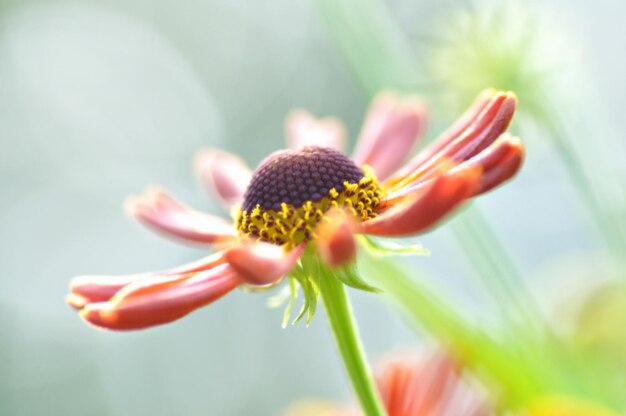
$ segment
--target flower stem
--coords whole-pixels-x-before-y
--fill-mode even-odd
[[[385,416],[386,412],[380,398],[370,370],[368,366],[366,355],[359,338],[357,326],[344,285],[332,272],[320,265],[320,293],[326,310],[326,314],[345,367],[365,415],[370,416]]]

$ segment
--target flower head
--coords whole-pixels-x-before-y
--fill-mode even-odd
[[[202,180],[230,211],[233,222],[186,207],[163,190],[155,188],[128,200],[127,209],[139,221],[162,234],[184,241],[210,245],[218,250],[215,254],[191,264],[165,271],[116,277],[82,276],[72,280],[68,303],[79,310],[82,317],[94,325],[117,330],[138,329],[171,322],[219,298],[240,285],[268,286],[303,269],[303,253],[313,250],[331,267],[343,266],[353,261],[356,251],[355,233],[382,236],[408,236],[427,231],[468,199],[491,189],[512,177],[520,167],[523,155],[521,142],[505,133],[515,109],[516,100],[513,94],[489,90],[483,93],[468,112],[433,144],[405,164],[406,159],[425,129],[427,116],[424,106],[414,97],[403,98],[384,92],[372,102],[352,159],[344,154],[345,130],[337,119],[317,119],[302,110],[293,111],[287,118],[286,131],[290,149],[270,154],[253,173],[240,158],[224,151],[208,150],[200,152],[196,160],[196,168]]]

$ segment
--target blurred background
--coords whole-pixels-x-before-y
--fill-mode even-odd
[[[64,303],[69,277],[80,274],[116,274],[166,268],[203,256],[206,252],[160,239],[128,219],[120,208],[125,197],[158,183],[190,205],[217,213],[221,208],[204,196],[191,171],[192,155],[202,147],[217,146],[240,154],[254,167],[269,153],[284,146],[282,119],[291,108],[304,107],[318,115],[336,115],[345,121],[353,144],[369,101],[327,30],[313,1],[294,2],[101,0],[73,1],[0,0],[0,374],[0,415],[274,415],[299,398],[314,396],[345,401],[351,393],[322,312],[311,324],[280,328],[282,311],[266,308],[267,294],[251,295],[238,291],[176,323],[136,333],[109,333],[88,327]],[[621,274],[618,256],[610,255],[549,139],[529,110],[514,127],[528,145],[528,160],[517,180],[477,202],[550,316],[566,315],[577,293]],[[613,161],[596,157],[586,169],[603,168],[607,184],[625,176],[626,151],[619,125],[626,102],[626,56],[623,52],[625,3],[615,0],[545,0],[527,6],[546,25],[524,27],[549,47],[529,59],[543,67],[539,78],[554,81],[559,100],[568,104],[558,117],[584,160],[588,149],[601,146]],[[389,0],[385,3],[415,54],[415,69],[421,73],[419,90],[432,106],[431,140],[471,101],[476,75],[462,65],[447,62],[469,39],[458,32],[458,14],[483,12],[468,1]],[[408,260],[409,267],[424,274],[475,318],[488,322],[493,311],[481,301],[476,275],[448,226],[419,239],[433,254]],[[373,361],[391,349],[419,344],[419,338],[377,295],[353,293],[353,301],[366,347]],[[624,199],[624,187],[608,187],[608,195]],[[524,107],[525,87],[545,88],[521,83],[518,94]],[[450,96],[451,89],[468,95]]]

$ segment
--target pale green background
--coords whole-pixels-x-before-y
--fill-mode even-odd
[[[193,176],[190,163],[195,150],[204,146],[218,146],[241,154],[252,166],[283,144],[282,119],[295,105],[344,118],[354,139],[367,103],[308,1],[50,1],[2,1],[0,13],[0,416],[53,415],[273,415],[298,398],[310,396],[347,400],[350,392],[321,311],[308,329],[303,325],[280,329],[280,311],[265,308],[266,294],[252,295],[238,291],[174,324],[142,332],[120,334],[97,331],[85,325],[63,302],[70,276],[86,273],[112,274],[165,268],[202,256],[205,252],[162,240],[128,220],[121,211],[122,199],[152,183],[162,184],[191,205],[218,212],[218,205],[206,200]],[[538,136],[528,141],[532,157],[516,182],[480,201],[530,280],[536,281],[560,261],[597,248],[588,220],[554,155]],[[626,59],[624,52],[625,3],[616,0],[576,1],[545,1],[575,37],[592,88],[600,99],[606,129],[614,132],[624,115]],[[439,230],[421,239],[434,255],[412,261],[472,311],[478,302],[471,269],[446,230]],[[417,338],[400,317],[385,307],[380,296],[354,294],[354,302],[368,351],[373,359],[393,348],[417,344]],[[438,29],[443,18],[461,2],[394,1],[388,3],[418,51]],[[442,126],[443,112],[434,108],[435,126]],[[477,314],[488,321],[488,308]],[[615,150],[623,159],[623,147]]]

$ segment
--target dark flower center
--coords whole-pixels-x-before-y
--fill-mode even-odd
[[[255,171],[244,197],[244,201],[237,215],[236,221],[239,232],[243,235],[278,244],[286,244],[292,247],[316,236],[315,228],[326,212],[333,207],[349,210],[355,218],[362,221],[374,216],[382,194],[374,174],[366,169],[365,173],[346,156],[340,152],[330,148],[309,146],[298,150],[287,150],[276,152],[264,160]]]
[[[270,209],[279,211],[283,202],[296,207],[300,206],[307,201],[318,202],[333,188],[338,192],[344,191],[344,182],[357,183],[365,175],[349,158],[337,150],[323,147],[310,146],[299,150],[285,150],[274,153],[264,160],[255,171],[244,197],[242,209],[246,211],[250,211],[259,205],[261,209]]]

